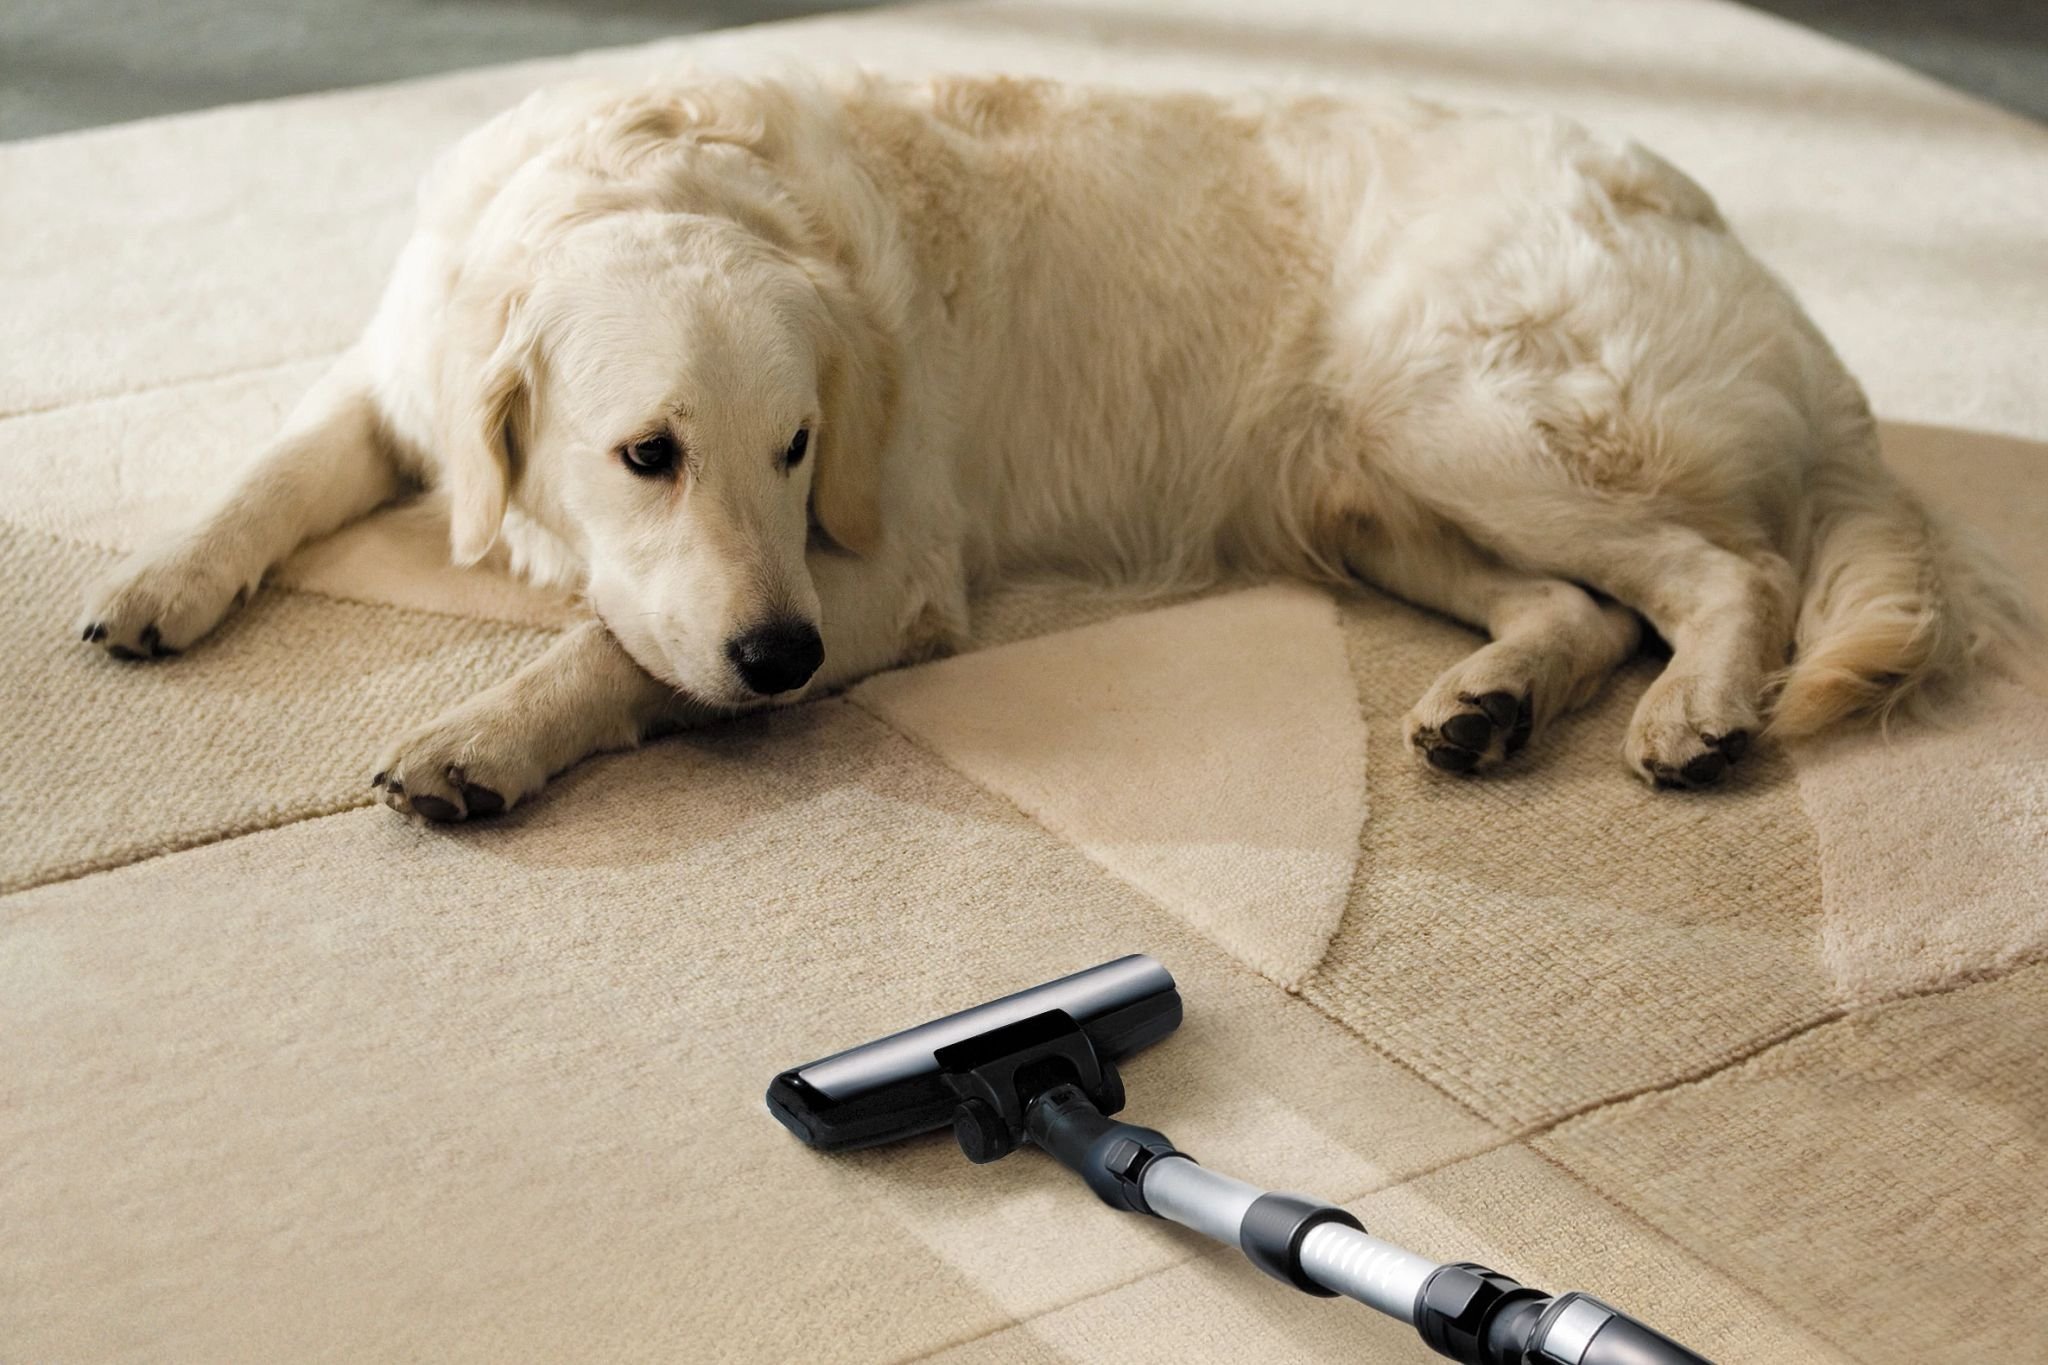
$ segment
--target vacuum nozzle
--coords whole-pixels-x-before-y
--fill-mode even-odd
[[[1113,1063],[1165,1037],[1182,1021],[1181,1001],[1171,974],[1149,955],[1131,955],[928,1022],[781,1073],[767,1089],[770,1112],[806,1144],[824,1151],[842,1151],[877,1145],[950,1126],[972,1160],[990,1161],[1012,1150],[1025,1132],[1024,1114],[1033,1099],[1058,1084],[1075,1084],[1106,1114],[1122,1108],[1123,1094]]]
[[[1437,1354],[1471,1365],[1711,1365],[1710,1361],[1599,1301],[1578,1292],[1552,1296],[1471,1262],[1440,1264],[1374,1237],[1346,1210],[1305,1196],[1266,1191],[1204,1167],[1157,1131],[1110,1119],[1125,1103],[1117,1061],[1171,1033],[1181,1021],[1183,1004],[1165,967],[1148,956],[1132,955],[932,1021],[776,1075],[766,1094],[770,1112],[809,1146],[829,1152],[872,1146],[951,1125],[962,1151],[974,1162],[994,1161],[1028,1141],[1080,1176],[1102,1202],[1121,1211],[1165,1219],[1237,1247],[1259,1268],[1311,1295],[1349,1297],[1412,1326]]]

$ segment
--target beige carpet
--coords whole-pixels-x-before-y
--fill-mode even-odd
[[[1641,791],[1615,757],[1644,663],[1507,773],[1478,784],[1437,779],[1399,752],[1398,716],[1471,636],[1390,601],[1263,586],[1147,610],[1064,587],[1023,588],[985,606],[980,652],[869,681],[848,695],[589,763],[504,822],[419,829],[364,800],[378,744],[542,648],[564,604],[438,564],[432,513],[388,515],[308,551],[213,642],[163,667],[122,667],[66,638],[81,581],[227,477],[362,320],[405,229],[413,180],[436,146],[541,82],[677,63],[861,62],[901,71],[1004,68],[1151,85],[1395,88],[1565,110],[1638,135],[1696,173],[1809,304],[1873,391],[1892,460],[1936,502],[1979,526],[2048,598],[2047,132],[1773,20],[1708,0],[1289,0],[1093,6],[1025,1],[906,9],[207,113],[0,147],[0,690],[0,1361],[564,1359],[1157,1362],[1428,1359],[1406,1332],[1353,1305],[1310,1303],[1178,1229],[1111,1215],[1037,1157],[971,1169],[941,1140],[830,1161],[786,1138],[759,1101],[775,1069],[938,1012],[1134,949],[1166,960],[1191,1006],[1182,1032],[1128,1069],[1137,1115],[1223,1170],[1348,1201],[1374,1229],[1419,1250],[1613,1298],[1726,1362],[2038,1359],[2048,1330],[2048,706],[2002,688],[1944,729],[1762,752],[1731,790],[1697,797]]]

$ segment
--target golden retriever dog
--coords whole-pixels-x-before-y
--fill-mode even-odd
[[[1647,622],[1672,651],[1627,729],[1625,764],[1660,787],[1715,784],[1764,728],[1788,737],[1916,700],[2020,642],[2025,605],[1883,468],[1866,399],[1791,296],[1732,236],[1706,193],[1660,158],[1559,120],[1453,110],[1426,103],[1159,96],[996,77],[908,83],[859,76],[833,82],[721,79],[540,94],[469,135],[436,167],[378,313],[249,474],[204,521],[131,559],[90,595],[82,635],[124,659],[174,654],[203,637],[289,552],[421,484],[444,489],[456,562],[496,555],[533,580],[578,588],[590,614],[533,664],[389,748],[374,781],[393,807],[442,821],[508,809],[576,760],[667,728],[832,688],[964,641],[975,589],[1008,574],[1059,572],[1178,587],[1249,575],[1367,583],[1486,631],[1491,640],[1435,681],[1407,718],[1412,749],[1436,769],[1476,774],[1512,758],[1637,651]]]

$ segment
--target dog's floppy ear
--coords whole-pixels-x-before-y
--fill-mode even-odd
[[[448,339],[436,432],[444,485],[449,498],[451,557],[459,565],[476,564],[494,545],[506,513],[524,434],[531,429],[532,345],[517,323],[518,296],[496,290],[491,299],[459,299],[451,302],[450,314],[458,318]]]
[[[881,503],[881,458],[887,442],[896,388],[895,362],[887,339],[846,287],[826,280],[817,284],[828,315],[820,342],[822,412],[812,489],[813,515],[820,528],[840,547],[857,555],[870,555],[879,547],[883,533]]]

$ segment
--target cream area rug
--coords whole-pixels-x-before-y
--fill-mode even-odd
[[[1147,609],[1074,587],[1026,586],[983,604],[977,652],[876,678],[847,694],[588,763],[503,822],[429,830],[367,803],[367,764],[379,744],[543,649],[566,604],[445,565],[430,512],[393,512],[306,551],[212,642],[163,667],[121,667],[67,636],[82,581],[227,480],[364,319],[406,228],[414,180],[438,146],[540,83],[693,64],[1011,70],[1153,86],[1395,89],[1568,112],[1641,138],[1699,176],[1869,383],[1892,462],[1939,506],[1977,526],[2048,597],[2048,133],[1859,53],[1715,0],[1267,0],[1014,1],[908,8],[199,114],[0,148],[0,1140],[0,1361],[467,1360],[1420,1361],[1412,1335],[1356,1306],[1310,1302],[1172,1226],[1112,1215],[1033,1153],[974,1169],[939,1139],[833,1161],[801,1149],[762,1109],[770,1074],[828,1050],[1131,950],[1163,958],[1190,1004],[1183,1030],[1127,1069],[1136,1116],[1224,1171],[1349,1202],[1375,1231],[1440,1259],[1477,1258],[1540,1286],[1596,1291],[1726,1362],[2031,1360],[2048,1337],[2048,704],[2000,687],[1946,728],[1764,751],[1729,791],[1693,797],[1640,790],[1615,757],[1646,663],[1497,779],[1443,781],[1400,752],[1398,717],[1471,635],[1385,598],[1265,585]]]

